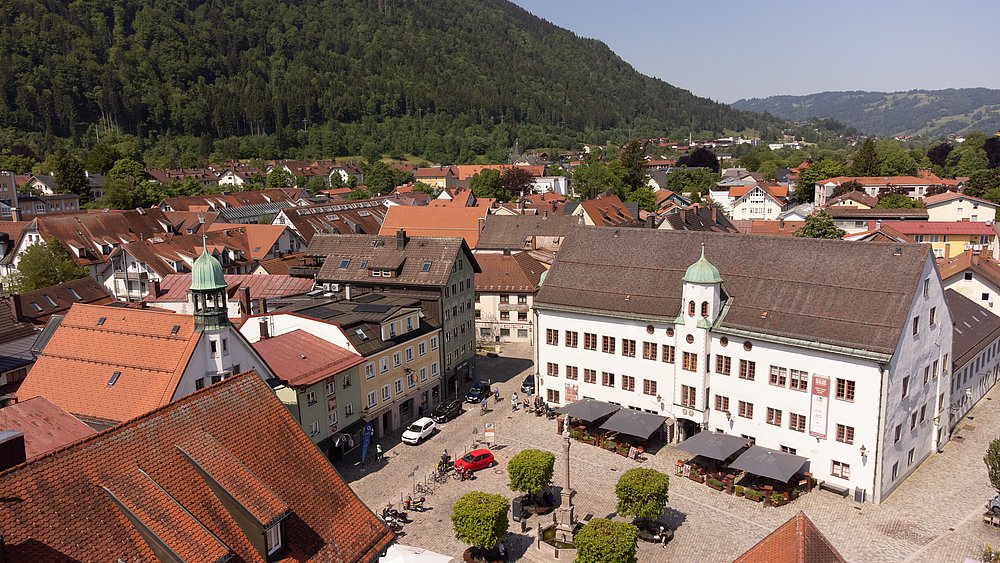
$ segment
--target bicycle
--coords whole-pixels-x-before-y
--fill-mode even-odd
[[[432,495],[434,490],[430,487],[422,483],[416,483],[414,486],[414,493],[424,495]]]

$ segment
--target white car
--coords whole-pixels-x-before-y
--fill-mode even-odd
[[[403,433],[401,438],[404,443],[416,445],[433,435],[436,428],[436,424],[433,419],[427,417],[423,417],[410,424]]]

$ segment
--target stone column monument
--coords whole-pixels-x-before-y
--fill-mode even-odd
[[[571,420],[569,415],[566,415],[563,434],[564,442],[564,454],[565,462],[564,481],[561,496],[561,504],[559,509],[557,518],[556,535],[557,540],[569,543],[573,543],[573,534],[576,522],[574,516],[572,502],[572,492],[570,480],[570,452],[571,438],[570,434]]]

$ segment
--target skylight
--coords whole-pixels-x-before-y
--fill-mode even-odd
[[[80,295],[76,290],[72,288],[68,288],[69,293],[76,299],[82,301],[82,297]]]
[[[48,295],[44,295],[43,298],[53,307],[57,307],[57,303]]]
[[[357,330],[356,328],[356,335],[362,339],[363,340],[367,340],[368,338],[367,334],[365,333],[363,329],[358,328]]]
[[[97,326],[102,326],[106,321],[106,317],[100,317],[97,322]]]
[[[422,264],[421,272],[426,272],[430,272],[429,271],[431,267],[431,261],[427,261]]]
[[[179,326],[181,325],[174,325],[171,330],[171,335],[177,335],[181,327]]]
[[[109,387],[114,386],[117,381],[122,374],[120,371],[115,371],[112,375],[108,382],[107,386]]]
[[[40,305],[35,302],[31,302],[32,307],[36,309],[36,311],[42,311],[42,307]]]
[[[349,266],[350,262],[350,258],[341,259],[339,266],[339,269],[345,269]]]

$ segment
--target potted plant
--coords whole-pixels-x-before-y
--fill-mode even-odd
[[[776,507],[785,504],[786,500],[784,494],[779,492],[780,493],[773,493],[770,497],[770,501],[772,505]]]
[[[749,499],[755,502],[760,502],[764,496],[759,491],[752,489],[745,489],[745,498]]]
[[[742,486],[737,486],[739,485],[735,486],[734,491],[736,496],[740,497],[744,496],[744,487]]]
[[[594,444],[594,438],[588,431],[584,431],[583,437],[584,441],[585,442],[589,444]]]
[[[713,477],[708,477],[706,483],[707,485],[712,488],[719,491],[723,490],[724,486],[722,482],[717,479]]]
[[[727,477],[727,478],[723,480],[726,490],[727,494],[733,494],[734,492],[734,484],[732,480]]]
[[[791,499],[796,499],[801,495],[801,491],[797,488],[793,488],[791,495]]]
[[[606,439],[605,441],[604,439],[603,445],[604,449],[606,449],[610,451],[615,451],[617,447],[617,445],[614,440],[610,439]]]

